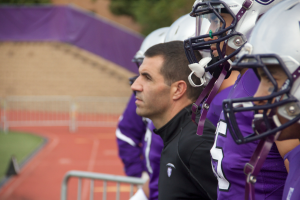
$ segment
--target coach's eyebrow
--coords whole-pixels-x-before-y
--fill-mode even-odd
[[[144,76],[149,79],[152,80],[152,76],[147,72],[142,72],[140,73],[142,77],[143,76]]]

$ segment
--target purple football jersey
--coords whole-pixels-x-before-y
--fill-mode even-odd
[[[143,153],[142,145],[147,125],[140,116],[136,115],[135,95],[133,94],[130,99],[126,108],[123,114],[120,119],[116,133],[118,148],[119,152],[119,156],[124,164],[125,172],[128,176],[140,177],[145,168],[144,162],[141,158]]]
[[[284,189],[282,200],[299,200],[300,198],[300,158],[300,145],[299,145],[291,151],[289,152],[285,155],[285,159],[288,159],[289,161],[289,173],[285,184]]]
[[[222,111],[222,104],[223,100],[227,98],[230,91],[232,87],[233,86],[229,86],[221,91],[215,96],[210,105],[210,106],[209,110],[207,114],[207,117],[216,127],[219,120],[220,114]]]
[[[153,134],[153,129],[156,129],[155,128],[151,120],[149,120],[146,134],[145,135],[144,143],[143,147],[145,159],[145,165],[150,178],[149,185],[150,192],[149,195],[149,199],[152,200],[157,200],[158,198],[158,183],[160,167],[160,160],[161,154],[163,147],[163,141],[160,136],[154,133]]]
[[[213,170],[218,180],[218,199],[224,199],[237,200],[244,199],[245,191],[245,180],[246,178],[243,170],[245,165],[250,159],[259,141],[238,145],[234,141],[228,129],[222,112],[217,126],[216,133],[215,142],[211,150]],[[284,183],[287,175],[283,160],[281,157],[275,144],[274,144],[257,178],[257,181],[255,185],[255,193],[256,199],[268,199],[272,200],[281,199],[282,196]],[[259,84],[259,81],[252,69],[248,69],[243,76],[239,76],[229,93],[228,98],[239,98],[253,96],[255,93]],[[237,122],[244,136],[253,133],[251,126],[253,116],[253,112],[241,112],[236,114]]]

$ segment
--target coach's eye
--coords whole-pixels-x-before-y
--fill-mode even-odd
[[[148,80],[152,80],[151,76],[147,75],[143,76]]]

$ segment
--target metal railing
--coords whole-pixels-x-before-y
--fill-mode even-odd
[[[67,96],[10,96],[5,98],[1,98],[1,121],[0,126],[6,131],[9,127],[24,126],[69,126],[71,131],[76,131],[77,127],[101,127],[110,126],[108,127],[116,126],[118,119],[126,107],[128,101],[128,97],[74,97],[74,98]]]
[[[67,200],[68,186],[68,182],[71,177],[75,177],[78,178],[77,199],[78,200],[82,199],[81,198],[82,184],[82,179],[90,179],[90,200],[94,200],[94,180],[98,180],[103,181],[103,195],[101,199],[106,200],[107,196],[107,182],[115,182],[117,186],[116,193],[116,200],[120,200],[120,184],[124,183],[129,184],[130,184],[130,191],[129,196],[130,198],[133,194],[134,189],[134,185],[138,186],[139,185],[143,185],[145,182],[145,180],[141,178],[129,177],[123,176],[119,176],[107,174],[96,173],[92,172],[78,171],[70,171],[65,174],[62,184],[61,193],[61,200]]]

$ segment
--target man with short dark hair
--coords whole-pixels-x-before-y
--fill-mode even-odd
[[[164,148],[161,155],[159,182],[159,199],[163,200],[186,199],[216,199],[217,185],[217,180],[212,171],[209,151],[213,145],[215,126],[207,119],[204,126],[204,132],[202,136],[196,135],[197,125],[192,122],[191,117],[191,105],[196,99],[202,91],[203,87],[193,88],[188,82],[188,76],[191,72],[188,67],[188,61],[185,55],[182,41],[173,41],[171,42],[158,44],[148,49],[145,53],[145,57],[143,62],[139,69],[140,75],[131,87],[136,93],[136,102],[137,107],[136,111],[138,115],[151,119],[156,128],[154,132],[162,137],[164,144]],[[199,84],[200,80],[196,77],[192,77],[195,84]],[[200,57],[199,52],[196,56]]]

